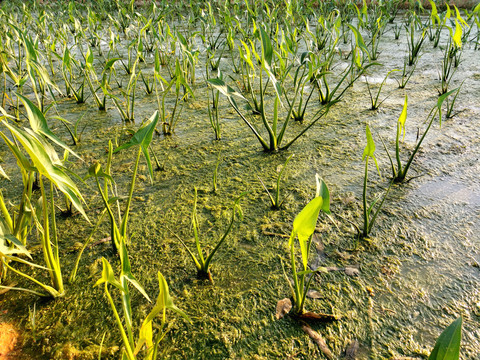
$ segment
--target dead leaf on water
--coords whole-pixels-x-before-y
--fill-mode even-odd
[[[285,298],[281,300],[280,299],[277,303],[276,310],[276,318],[279,319],[283,318],[285,315],[289,313],[292,308],[292,304],[290,299],[289,298]]]
[[[357,359],[357,355],[359,348],[359,344],[357,340],[353,340],[348,346],[345,351],[345,354],[342,359],[347,360],[355,360]]]
[[[341,271],[345,269],[333,266],[329,266],[331,267],[326,267],[327,271],[331,271],[329,272],[336,271]]]
[[[314,299],[318,299],[322,298],[322,297],[321,293],[315,290],[308,290],[307,294],[305,295],[309,298]]]
[[[334,315],[321,313],[307,312],[297,316],[298,319],[303,320],[307,322],[328,322],[337,321],[338,317]]]
[[[350,266],[346,266],[344,272],[345,270],[345,274],[349,276],[358,276],[360,272],[358,268],[356,267]]]
[[[333,360],[333,355],[325,341],[321,335],[306,324],[302,325],[302,331],[303,329],[318,346],[321,351],[329,360]]]
[[[322,241],[320,236],[316,233],[315,232],[312,236],[312,242],[314,243],[317,250],[319,254],[325,253],[324,252],[324,245]]]
[[[20,353],[15,353],[15,348],[19,339],[20,339],[19,335],[17,331],[12,324],[8,323],[0,323],[0,359],[12,359],[19,358]]]

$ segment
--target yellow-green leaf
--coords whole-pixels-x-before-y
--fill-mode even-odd
[[[329,204],[324,204],[329,202],[329,193],[326,184],[322,181],[320,182],[317,174],[316,178],[317,180],[317,194],[320,194],[307,204],[295,218],[293,223],[293,227],[289,242],[289,246],[293,246],[293,242],[296,236],[299,241],[304,269],[305,271],[307,269],[308,257],[308,241],[315,229],[320,210],[324,210],[325,212],[329,212]]]
[[[461,26],[469,27],[469,26],[462,17],[459,10],[456,6],[454,6],[456,11],[456,19],[463,25]]]
[[[367,144],[366,146],[363,153],[362,160],[364,160],[368,157],[372,158],[374,161],[378,172],[380,173],[377,160],[376,159],[374,152],[375,152],[376,148],[369,126],[367,124],[366,129]]]
[[[458,20],[456,18],[455,21],[456,25],[455,29],[455,33],[453,36],[453,40],[456,46],[460,48],[462,46],[462,42],[461,40],[463,32],[462,28]]]
[[[323,211],[328,214],[330,214],[330,198],[329,191],[325,182],[320,178],[318,174],[316,174],[316,182],[317,186],[316,197],[320,197],[319,196],[323,198],[323,203],[321,209]]]
[[[105,282],[110,284],[114,286],[123,292],[125,290],[124,289],[118,280],[115,279],[115,276],[112,268],[109,262],[103,256],[102,258],[102,266],[103,264],[102,273],[100,279],[98,279],[94,286],[97,286]]]
[[[313,233],[315,229],[317,220],[321,209],[323,204],[323,197],[316,197],[307,204],[302,211],[298,214],[294,220],[292,233],[296,235],[299,241],[302,258],[302,262],[305,270],[307,269],[308,257],[308,251],[307,247],[309,238]]]
[[[402,111],[398,120],[399,123],[401,127],[401,130],[403,134],[403,140],[405,136],[405,124],[407,117],[407,109],[408,97],[406,93],[405,98],[405,100]]]
[[[42,135],[46,137],[61,147],[65,150],[71,153],[78,158],[81,158],[74,152],[61,140],[52,132],[48,126],[46,119],[44,115],[37,106],[36,106],[27,98],[21,94],[17,93],[17,97],[21,100],[24,105],[27,112],[27,116],[31,127],[34,132]]]
[[[446,19],[450,19],[451,15],[451,10],[447,2],[446,4],[445,4],[447,8],[445,16]]]
[[[432,25],[435,25],[436,22],[440,23],[440,20],[438,14],[437,8],[435,2],[434,2],[431,0],[429,0],[432,9],[431,13],[431,17]]]

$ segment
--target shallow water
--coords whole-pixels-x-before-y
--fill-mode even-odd
[[[323,249],[312,255],[312,263],[341,268],[352,265],[360,270],[356,277],[337,270],[316,278],[313,288],[321,293],[320,299],[307,301],[307,309],[341,316],[337,322],[315,326],[338,358],[353,339],[360,343],[359,359],[427,355],[441,331],[460,314],[464,317],[462,359],[474,359],[480,357],[480,290],[480,264],[479,209],[480,205],[478,128],[480,85],[479,51],[466,44],[451,89],[465,80],[455,106],[459,114],[432,127],[410,170],[411,181],[393,187],[369,239],[353,250],[357,232],[349,222],[362,225],[363,153],[365,142],[365,123],[369,123],[373,131],[382,178],[370,167],[369,194],[381,194],[388,185],[391,167],[377,134],[393,152],[395,128],[407,92],[409,101],[403,156],[411,149],[429,111],[436,104],[441,49],[433,49],[427,38],[416,70],[405,90],[398,89],[395,82],[388,80],[380,97],[389,96],[377,111],[369,111],[370,101],[364,81],[358,81],[328,115],[287,151],[267,155],[227,102],[221,97],[222,141],[214,141],[206,110],[207,90],[200,68],[197,72],[195,98],[185,102],[174,136],[155,136],[152,146],[161,166],[150,183],[144,162],[136,185],[130,225],[131,243],[129,250],[134,273],[152,298],[158,293],[156,273],[160,270],[168,281],[174,302],[192,318],[192,325],[169,312],[170,331],[162,342],[161,358],[269,359],[276,358],[310,359],[323,356],[293,319],[275,320],[275,302],[291,295],[286,279],[289,274],[289,250],[284,236],[289,234],[294,216],[315,193],[315,173],[319,173],[330,187],[332,220],[322,215],[316,227]],[[77,282],[68,286],[65,298],[47,302],[23,293],[8,292],[0,301],[7,313],[1,317],[14,323],[23,331],[25,357],[41,352],[45,358],[95,358],[104,334],[103,358],[118,358],[121,339],[102,289],[92,287],[100,275],[102,255],[118,266],[107,242],[88,249],[82,259]],[[137,84],[136,123],[124,125],[110,101],[106,112],[97,111],[91,98],[82,106],[66,98],[57,105],[60,116],[86,125],[79,145],[74,148],[85,161],[72,161],[72,169],[82,176],[94,160],[105,161],[108,139],[120,144],[129,139],[124,128],[134,128],[156,110],[156,97],[142,94],[142,83]],[[244,215],[213,262],[214,286],[195,279],[195,267],[174,234],[193,246],[193,236],[190,223],[194,186],[199,189],[198,210],[202,241],[213,247],[229,220],[230,207],[238,194],[249,191],[241,203]],[[405,32],[397,42],[390,25],[381,40],[379,61],[384,65],[367,76],[371,86],[377,86],[389,70],[403,67],[403,55],[406,51]],[[76,254],[74,243],[84,241],[92,229],[84,220],[74,217],[59,221],[65,275],[71,270]],[[134,150],[114,155],[112,172],[120,194],[126,194],[134,162]],[[283,208],[277,211],[269,210],[269,200],[257,177],[273,190],[278,171],[290,154],[294,154],[282,179]],[[89,216],[94,220],[103,207],[91,181],[81,187],[87,200]],[[152,307],[138,294],[134,294],[135,321],[138,325]],[[212,176],[218,156],[221,160],[218,171],[218,192],[212,193]],[[69,137],[60,123],[51,123],[64,140]],[[99,240],[109,235],[106,222],[94,239]],[[305,125],[292,123],[287,136],[292,136]],[[27,316],[36,303],[35,328]],[[225,72],[231,71],[228,58],[221,62]],[[13,173],[14,165],[5,160],[5,171]],[[1,156],[7,158],[4,143],[0,144]],[[16,189],[8,186],[6,193],[12,197]],[[152,66],[150,58],[144,68]]]

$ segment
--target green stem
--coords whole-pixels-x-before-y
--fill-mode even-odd
[[[204,267],[204,272],[208,272],[209,265],[214,255],[219,248],[225,240],[230,232],[232,228],[235,218],[236,205],[235,204],[232,210],[232,215],[230,223],[224,234],[216,246],[211,252],[208,256],[205,262]]]
[[[300,314],[303,312],[303,307],[301,303],[300,304],[301,299],[300,288],[298,281],[298,279],[296,269],[295,259],[294,248],[294,239],[290,238],[291,244],[291,252],[292,272],[294,281],[295,313]]]
[[[260,107],[261,115],[264,126],[269,134],[270,144],[268,148],[269,151],[276,151],[277,149],[277,142],[276,135],[268,122],[266,118],[265,109],[264,97],[263,78],[262,74],[263,72],[261,68],[260,71],[260,77],[259,75],[260,83]]]
[[[395,179],[396,182],[400,182],[404,181],[409,168],[424,139],[430,128],[433,123],[436,114],[436,110],[432,115],[432,110],[429,115],[430,116],[431,115],[432,117],[427,127],[422,136],[418,142],[414,150],[410,156],[408,161],[405,167],[402,171],[399,171],[399,173]]]
[[[397,174],[401,174],[402,172],[402,166],[400,158],[399,140],[400,134],[400,126],[401,128],[400,122],[397,122],[396,144],[396,150],[397,168]],[[394,176],[396,175],[394,172]]]
[[[76,259],[74,267],[69,278],[69,283],[73,283],[76,279],[76,275],[81,258],[83,253],[86,248],[90,243],[93,238],[93,235],[97,233],[97,230],[102,221],[105,216],[106,212],[106,210],[105,210],[101,213],[100,217],[90,235],[83,246],[78,255]]]
[[[55,246],[55,251],[54,255],[57,262],[59,262],[59,261],[58,240],[56,228],[55,208],[54,203],[53,190],[53,183],[50,183],[50,195],[51,209],[51,213],[52,221],[51,219],[52,225],[52,241],[54,248]]]
[[[114,314],[116,321],[121,333],[122,339],[124,343],[126,350],[127,356],[129,360],[134,360],[136,359],[134,354],[130,345],[130,343],[126,334],[121,320],[117,311],[113,300],[108,290],[108,284],[109,283],[105,282],[105,292],[106,294]]]
[[[133,334],[133,330],[132,314],[128,284],[125,276],[121,276],[120,281],[123,288],[122,297],[122,304],[128,336],[132,348],[135,346]],[[122,266],[123,268],[123,263]],[[123,269],[122,272],[123,274]]]
[[[367,191],[368,171],[368,156],[366,157],[365,166],[364,184],[363,187],[363,204],[364,222],[363,233],[363,237],[367,237],[368,236],[369,226],[369,215],[367,201]]]
[[[130,187],[129,194],[125,210],[120,229],[120,233],[123,238],[126,239],[127,233],[127,226],[129,213],[135,184],[135,181],[137,174],[139,163],[140,158],[142,151],[142,149],[140,145],[139,147],[138,153],[137,155],[131,182]]]
[[[39,175],[39,187],[40,187],[43,205],[43,223],[42,246],[46,263],[54,286],[59,293],[64,294],[63,281],[62,279],[60,265],[54,254],[51,243],[50,239],[49,218],[48,203],[45,191],[44,186],[43,180],[41,175]]]
[[[34,278],[20,271],[9,265],[6,261],[2,260],[2,263],[9,269],[15,273],[19,275],[28,279],[41,287],[46,291],[53,297],[59,297],[63,295],[58,292],[58,291],[51,287],[42,283]]]
[[[197,216],[196,212],[197,202],[197,190],[195,187],[195,191],[194,206],[192,216],[192,223],[194,234],[197,251],[199,258],[199,262],[201,266],[198,270],[203,270],[205,267],[205,262],[203,254],[200,243],[198,231],[199,229]]]
[[[109,215],[111,223],[111,240],[113,249],[115,253],[118,253],[120,245],[120,238],[119,240],[120,235],[116,224],[114,215],[108,203],[107,194],[107,186],[105,186],[105,194],[102,190],[100,183],[98,179],[98,176],[95,176],[97,186],[102,197],[103,202],[106,209]]]

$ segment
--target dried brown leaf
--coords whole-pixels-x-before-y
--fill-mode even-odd
[[[335,315],[320,313],[309,312],[305,312],[305,313],[298,315],[297,316],[298,319],[303,320],[309,322],[330,322],[338,320],[338,319]]]
[[[276,307],[276,318],[279,319],[283,318],[285,315],[289,313],[292,308],[292,304],[290,299],[289,298],[285,298],[283,299],[278,301]]]
[[[322,336],[321,335],[306,324],[302,325],[302,331],[303,329],[318,346],[320,350],[328,359],[333,360],[333,355]]]
[[[347,266],[344,271],[345,271],[345,274],[349,276],[358,276],[360,272],[358,268],[357,267]]]
[[[330,267],[326,267],[326,270],[331,272],[336,271],[341,271],[345,269],[337,267],[331,266]]]

